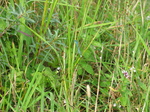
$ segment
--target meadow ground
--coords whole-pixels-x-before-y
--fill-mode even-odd
[[[0,3],[0,81],[0,111],[5,112],[150,112],[150,107],[150,53],[150,0],[2,0]]]

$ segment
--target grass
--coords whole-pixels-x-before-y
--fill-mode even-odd
[[[147,0],[131,0],[119,0],[121,1],[109,0],[55,0],[2,0],[0,8],[0,69],[0,111],[5,112],[9,111],[20,112],[102,112],[149,112],[150,108],[149,98],[150,90],[150,48],[149,15],[149,6],[150,2]]]

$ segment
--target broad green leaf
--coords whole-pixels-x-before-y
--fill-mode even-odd
[[[106,81],[101,81],[100,84],[101,87],[109,87],[111,84],[111,82],[109,81],[104,80]]]
[[[87,51],[83,54],[84,58],[89,59],[90,57],[90,60],[92,56],[91,55],[92,52],[89,50],[85,50]]]
[[[82,68],[79,68],[77,71],[78,74],[81,75],[82,75],[83,71],[82,72]]]
[[[139,80],[138,79],[138,84],[143,90],[147,90],[147,86],[142,82]]]
[[[6,27],[6,22],[4,20],[0,19],[0,24],[1,28],[0,26],[0,32],[4,31]]]
[[[90,74],[94,75],[94,72],[92,66],[86,63],[81,63],[82,68],[87,72]]]
[[[123,96],[119,98],[122,106],[127,106],[128,97]]]
[[[102,44],[101,43],[97,41],[93,41],[92,45],[96,47],[102,47]]]

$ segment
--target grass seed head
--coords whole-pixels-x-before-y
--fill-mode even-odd
[[[91,90],[89,85],[88,84],[86,88],[87,90],[87,95],[89,99],[91,96]]]

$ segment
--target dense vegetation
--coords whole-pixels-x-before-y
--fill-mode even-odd
[[[150,30],[149,32],[150,16],[149,8],[150,2],[147,0],[0,0],[0,7],[0,111],[5,112],[77,112],[150,112],[150,85]]]

